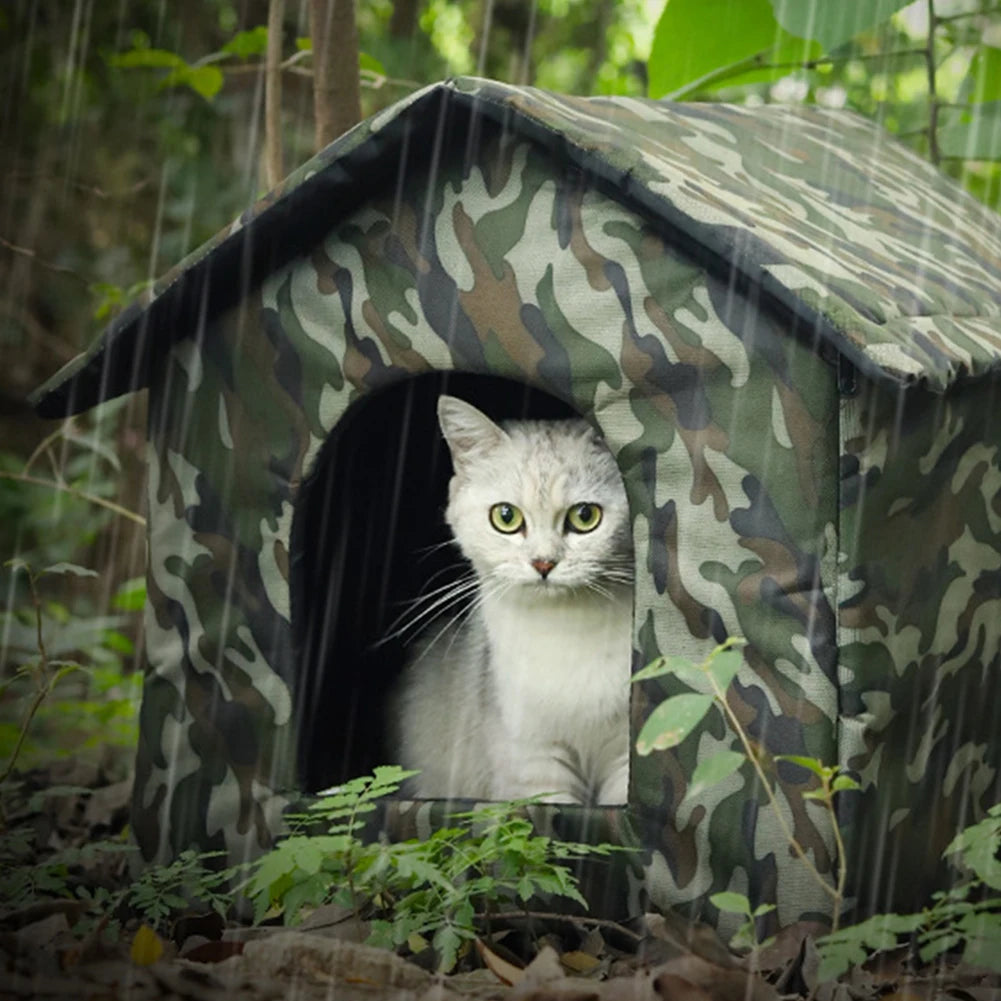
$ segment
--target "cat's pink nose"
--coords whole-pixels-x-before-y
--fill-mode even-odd
[[[556,565],[555,561],[538,558],[531,561],[531,565],[540,575],[544,580],[548,575]]]

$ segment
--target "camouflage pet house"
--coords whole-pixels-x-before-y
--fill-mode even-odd
[[[149,394],[147,669],[133,810],[134,833],[146,858],[169,857],[191,844],[249,854],[270,843],[288,801],[381,762],[379,702],[404,656],[391,623],[441,566],[426,551],[443,538],[440,508],[448,468],[433,420],[434,398],[446,388],[498,416],[580,413],[600,427],[619,462],[632,507],[636,561],[634,666],[665,652],[699,658],[729,634],[750,641],[730,699],[747,732],[767,754],[801,754],[850,766],[863,788],[840,801],[858,903],[878,907],[921,887],[955,829],[1001,798],[1001,700],[997,697],[1001,624],[1001,422],[994,416],[1001,341],[1000,221],[918,157],[852,114],[805,108],[678,105],[622,98],[578,99],[462,78],[421,91],[343,135],[219,237],[187,259],[35,396],[38,413],[58,418],[145,386]],[[684,797],[696,760],[737,741],[712,720],[676,750],[633,759],[628,808],[603,811],[612,829],[643,844],[641,884],[657,904],[687,904],[713,918],[708,895],[728,887],[777,904],[781,923],[830,908],[790,850],[748,767],[693,800]],[[805,769],[777,764],[778,800],[799,840],[821,870],[830,872],[833,833],[799,795],[811,786]],[[656,680],[633,690],[634,733],[665,690]]]

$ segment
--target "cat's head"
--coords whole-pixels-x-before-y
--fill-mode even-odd
[[[611,586],[632,582],[633,560],[628,506],[618,467],[607,448],[591,426],[581,419],[550,421],[511,421],[499,426],[472,405],[445,394],[438,401],[439,424],[450,449],[454,470],[446,515],[456,541],[486,585],[529,587],[541,593],[555,594],[584,589],[606,594]]]

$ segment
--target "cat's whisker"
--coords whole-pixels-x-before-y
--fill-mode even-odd
[[[451,651],[452,646],[459,637],[461,632],[461,628],[475,612],[477,612],[487,598],[494,596],[496,589],[489,592],[483,582],[479,582],[476,596],[473,601],[449,618],[427,644],[417,659],[419,661],[433,648],[440,638],[454,626],[453,635],[446,650],[446,654]]]
[[[475,573],[471,572],[458,580],[450,582],[425,595],[421,595],[409,602],[407,608],[390,625],[386,634],[377,645],[398,638],[415,629],[430,618],[447,610],[470,595],[476,592],[478,585]]]
[[[414,551],[421,561],[433,553],[448,547],[456,547],[455,539],[446,539],[444,541],[418,548]]]

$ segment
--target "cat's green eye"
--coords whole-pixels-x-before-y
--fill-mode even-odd
[[[591,503],[578,503],[568,510],[565,521],[565,526],[568,530],[580,533],[587,533],[593,531],[600,523],[602,519],[602,509],[599,505]]]
[[[492,506],[489,513],[490,523],[497,531],[507,534],[512,534],[519,531],[524,526],[524,517],[519,508],[509,503],[502,502]]]

